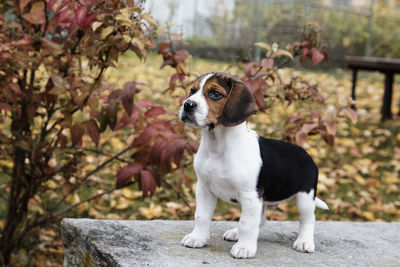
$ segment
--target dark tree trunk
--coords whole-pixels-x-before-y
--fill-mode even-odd
[[[4,264],[9,264],[11,255],[17,246],[17,241],[21,232],[23,225],[27,218],[28,212],[28,204],[29,200],[32,196],[34,181],[28,174],[28,165],[26,161],[29,158],[30,152],[18,146],[14,146],[13,156],[13,169],[10,184],[10,191],[8,200],[7,215],[0,241],[0,249]],[[12,132],[16,139],[16,142],[20,141],[24,141],[26,142],[30,135],[30,126],[28,116],[27,118],[25,108],[22,108],[22,114],[20,119],[17,114],[13,115]]]

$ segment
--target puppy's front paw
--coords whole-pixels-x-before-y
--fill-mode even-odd
[[[231,229],[230,229],[225,232],[223,236],[224,240],[236,242],[238,239],[238,228],[236,227]]]
[[[184,246],[194,248],[200,248],[205,246],[208,238],[205,238],[201,236],[197,235],[193,233],[191,233],[187,235],[182,239],[181,244]]]
[[[297,238],[293,245],[293,248],[297,250],[297,251],[311,253],[315,251],[315,247],[314,242],[313,240],[310,240],[302,238]]]
[[[242,244],[244,243],[237,242],[232,248],[230,252],[231,256],[235,258],[245,259],[246,258],[252,258],[256,255],[257,247],[256,245]]]

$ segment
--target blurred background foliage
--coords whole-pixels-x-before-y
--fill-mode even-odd
[[[286,0],[282,1],[270,0],[258,0],[254,1],[244,0],[217,0],[207,5],[194,0],[189,1],[196,7],[186,10],[187,16],[179,13],[182,3],[171,0],[175,9],[169,16],[175,23],[176,31],[182,30],[185,34],[190,45],[189,51],[194,55],[210,58],[228,60],[244,59],[255,55],[248,51],[252,44],[260,40],[270,43],[276,42],[283,45],[298,41],[305,26],[310,22],[317,22],[326,33],[321,37],[330,45],[326,48],[329,55],[329,62],[324,62],[320,67],[328,68],[337,67],[344,67],[344,55],[386,57],[392,58],[400,57],[400,46],[396,40],[400,33],[400,2],[395,0],[367,0],[363,1],[355,0],[325,0],[321,1],[311,0]],[[150,7],[160,3],[156,0],[151,0],[147,3]],[[202,11],[209,7],[209,12]]]

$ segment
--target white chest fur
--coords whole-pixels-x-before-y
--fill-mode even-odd
[[[214,195],[225,201],[230,201],[239,199],[240,194],[256,194],[256,187],[258,176],[262,163],[259,146],[256,133],[247,129],[246,122],[237,126],[231,127],[218,126],[211,131],[207,129],[203,129],[199,150],[195,157],[194,165],[198,179],[202,180],[203,184],[207,186]]]

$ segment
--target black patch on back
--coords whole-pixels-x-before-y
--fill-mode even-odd
[[[257,191],[264,201],[279,201],[290,197],[298,192],[310,192],[311,189],[314,189],[314,196],[315,198],[318,175],[318,169],[314,162],[304,149],[296,145],[284,142],[279,140],[267,139],[260,136],[258,140],[259,144],[262,161],[262,166],[259,175],[257,185]]]

